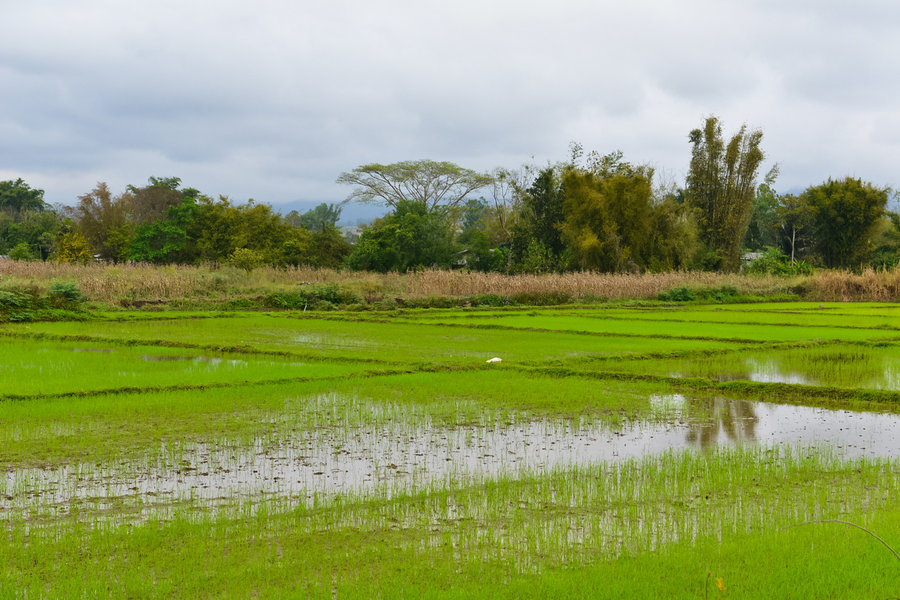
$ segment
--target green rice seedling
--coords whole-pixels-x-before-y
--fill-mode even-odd
[[[807,571],[809,582],[792,587],[800,598],[828,595],[842,589],[861,594],[890,589],[890,580],[871,581],[870,573],[889,573],[890,564],[861,539],[848,545],[846,535],[794,527],[797,523],[839,515],[866,516],[867,524],[882,531],[884,523],[900,523],[891,499],[899,487],[896,464],[873,461],[847,461],[798,449],[727,450],[713,454],[677,453],[612,466],[600,465],[500,478],[469,487],[448,481],[425,490],[390,496],[340,497],[314,507],[287,508],[278,504],[241,505],[213,516],[176,510],[165,521],[151,520],[127,527],[85,524],[70,520],[47,529],[11,524],[4,531],[5,584],[19,589],[82,590],[119,590],[159,598],[174,589],[194,591],[201,596],[265,589],[267,594],[338,595],[353,597],[416,593],[503,594],[508,585],[519,591],[538,578],[550,578],[545,591],[571,589],[579,582],[609,581],[603,590],[627,594],[632,589],[673,594],[702,592],[707,571],[723,579],[730,589],[751,591],[757,585],[771,593],[793,573]],[[842,559],[829,562],[836,578],[816,576],[815,565],[830,552]],[[86,560],[96,567],[87,572],[80,568]],[[630,579],[643,570],[645,582]],[[809,557],[811,547],[826,553]],[[204,574],[208,571],[219,574],[213,581]],[[17,545],[27,535],[30,543]]]
[[[865,329],[854,329],[832,326],[811,326],[799,325],[791,327],[763,324],[692,322],[669,321],[663,322],[637,318],[632,319],[618,318],[594,318],[579,316],[551,315],[511,315],[471,317],[464,323],[469,326],[480,324],[494,327],[517,328],[545,331],[596,333],[654,338],[675,338],[742,342],[795,341],[825,339],[842,340],[846,341],[900,338],[897,330]]]
[[[768,304],[713,309],[656,307],[471,311],[409,311],[360,315],[339,312],[322,319],[300,313],[148,316],[128,314],[81,323],[4,324],[2,360],[17,375],[28,372],[22,354],[74,360],[46,379],[84,393],[62,396],[11,377],[7,380],[32,394],[0,405],[0,596],[259,597],[716,597],[884,597],[896,593],[896,559],[866,533],[802,523],[840,520],[859,524],[897,548],[899,475],[894,416],[823,411],[749,401],[774,397],[813,404],[825,398],[844,409],[853,395],[896,393],[860,387],[894,359],[890,330],[882,326],[894,307]],[[847,387],[749,381],[718,381],[722,371],[744,376],[749,362],[820,382],[827,376]],[[135,361],[147,362],[141,385],[126,393],[96,393],[114,369],[133,369]],[[248,369],[198,375],[183,364],[186,357],[214,356],[253,363]],[[796,433],[850,428],[827,437]],[[71,347],[98,348],[112,352],[73,352]],[[145,350],[160,360],[141,361]]]
[[[104,323],[102,329],[70,323],[38,323],[19,328],[6,327],[6,332],[22,335],[83,336],[96,341],[109,340],[124,343],[153,343],[203,346],[257,352],[284,353],[310,359],[375,360],[392,364],[409,363],[452,363],[474,365],[496,356],[509,360],[536,360],[569,358],[586,355],[635,353],[698,348],[729,348],[735,344],[717,339],[686,340],[661,338],[644,340],[639,337],[610,335],[590,336],[564,332],[481,329],[399,322],[355,322],[319,319],[297,319],[266,315],[252,317]]]
[[[691,357],[638,361],[594,361],[595,368],[638,373],[654,373],[671,377],[701,377],[716,381],[739,380],[850,388],[900,390],[900,359],[897,344],[866,345],[862,344],[816,344],[811,346],[788,349],[769,349],[765,351],[750,349],[705,355],[701,361]]]
[[[46,394],[69,394],[108,390],[132,390],[173,386],[193,387],[261,380],[278,380],[302,378],[327,377],[362,371],[363,367],[346,364],[307,364],[294,360],[268,356],[254,356],[148,346],[96,344],[81,342],[50,342],[22,339],[14,340],[8,338],[0,342],[0,398],[31,396]]]

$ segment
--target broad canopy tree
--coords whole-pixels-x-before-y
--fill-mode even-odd
[[[395,209],[402,202],[407,201],[421,204],[430,212],[438,210],[446,211],[457,206],[472,192],[490,185],[493,181],[492,176],[467,169],[450,162],[438,162],[430,160],[413,160],[384,165],[375,163],[359,166],[351,171],[342,173],[337,179],[337,183],[357,186],[346,201],[381,202]]]

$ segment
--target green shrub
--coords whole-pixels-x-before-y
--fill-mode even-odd
[[[262,254],[260,252],[246,248],[237,248],[232,253],[227,260],[227,263],[237,268],[242,269],[248,272],[263,265],[264,261]]]
[[[688,302],[696,300],[696,296],[693,290],[685,286],[681,286],[662,292],[658,296],[659,301],[673,302]]]
[[[732,285],[721,285],[723,286],[711,287],[690,288],[686,286],[673,288],[658,295],[658,300],[668,302],[684,302],[701,301],[724,302],[738,297],[738,289]]]
[[[31,303],[30,297],[22,293],[11,291],[0,290],[0,312],[3,312],[28,307]]]
[[[552,292],[530,292],[514,294],[509,296],[509,300],[511,303],[524,305],[539,306],[561,305],[571,303],[573,298],[571,294],[564,292],[550,291]]]
[[[785,255],[779,248],[769,247],[762,256],[749,264],[746,269],[747,273],[758,274],[768,274],[782,276],[790,276],[804,274],[811,274],[813,270],[811,266],[804,261],[794,261],[792,264],[789,256]]]
[[[39,257],[29,244],[25,242],[21,242],[12,248],[9,252],[10,259],[19,261],[20,260],[29,261],[38,259]]]
[[[411,298],[404,301],[403,306],[407,308],[452,308],[460,305],[460,301],[450,297],[442,296],[429,296],[422,298]]]
[[[338,306],[361,303],[361,299],[356,295],[334,283],[303,285],[299,290],[274,293],[264,298],[263,303],[267,306],[285,309],[303,309],[308,308],[326,310],[331,310]]]
[[[495,294],[482,294],[484,295],[474,296],[471,300],[473,306],[489,306],[496,307],[509,305],[510,303],[508,298]]]
[[[49,292],[51,303],[55,300],[59,300],[68,303],[81,303],[86,299],[78,286],[73,282],[64,281],[60,282],[55,282],[51,284]]]

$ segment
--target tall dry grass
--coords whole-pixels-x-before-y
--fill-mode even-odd
[[[863,301],[874,301],[895,302],[900,301],[900,266],[891,270],[878,270],[868,269],[859,274],[842,271],[820,271],[810,278],[807,294],[818,300]]]
[[[586,272],[532,275],[508,275],[459,271],[431,270],[402,274],[363,273],[303,267],[282,269],[266,267],[249,272],[215,265],[185,266],[180,265],[156,266],[144,264],[84,265],[0,260],[0,287],[25,284],[46,285],[55,280],[74,281],[90,300],[113,304],[134,301],[164,302],[173,300],[250,298],[310,283],[338,283],[362,297],[386,297],[419,298],[431,296],[456,297],[494,294],[505,296],[524,294],[544,295],[555,294],[576,298],[599,297],[614,299],[650,299],[665,291],[682,286],[697,288],[732,286],[741,294],[763,296],[798,292],[810,300],[900,301],[900,268],[889,271],[866,271],[860,274],[840,271],[820,271],[810,276],[785,277],[699,272],[676,272],[653,274],[607,274]]]
[[[428,270],[406,276],[406,294],[413,297],[433,295],[444,296],[466,296],[492,293],[502,295],[531,294],[564,294],[575,298],[598,297],[617,299],[630,298],[645,299],[654,298],[660,293],[679,286],[698,287],[734,286],[742,294],[762,295],[783,294],[796,284],[795,280],[768,276],[752,276],[698,272],[676,272],[653,274],[609,274],[588,272],[530,275],[505,275],[494,273],[467,273],[459,271]]]

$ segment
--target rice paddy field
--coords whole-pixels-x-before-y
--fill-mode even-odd
[[[622,304],[533,308],[319,312],[100,312],[82,321],[4,323],[0,332],[0,598],[504,598],[897,598],[900,586],[900,303],[786,303],[712,305]]]

